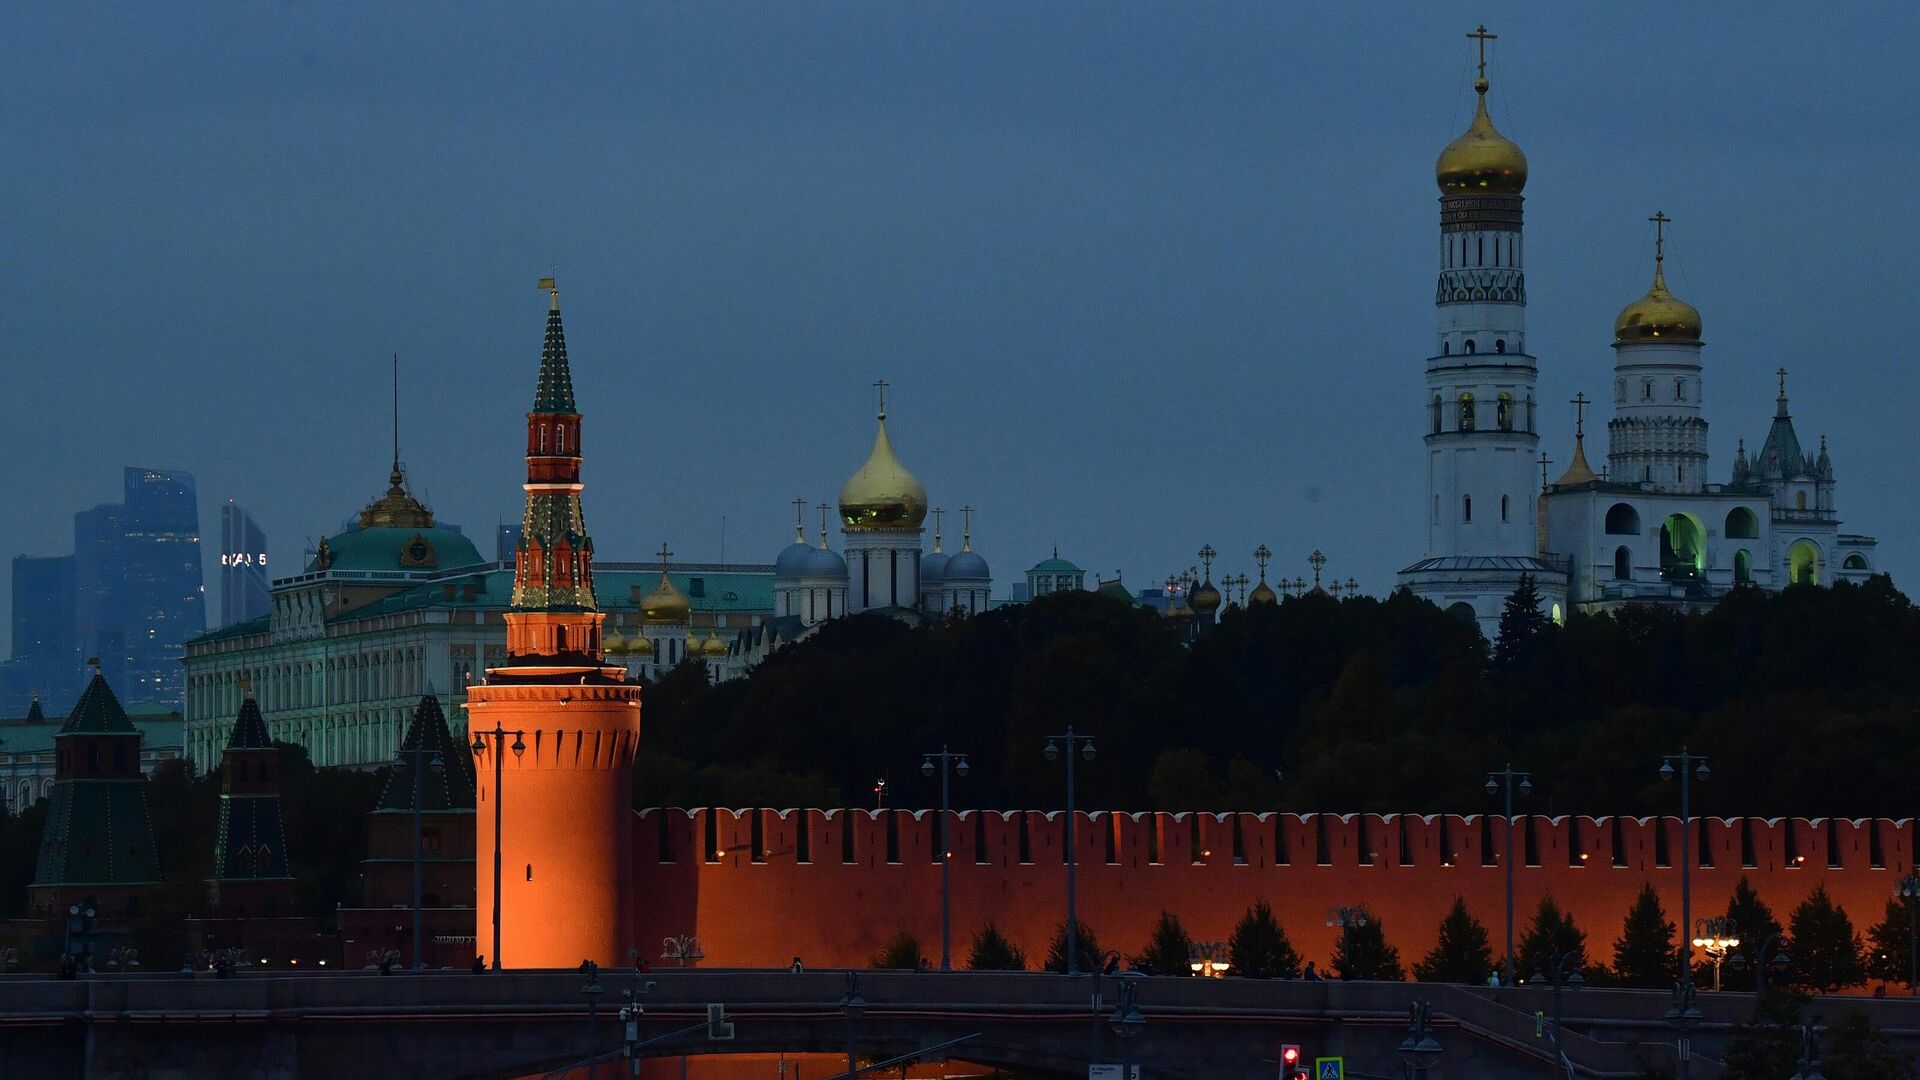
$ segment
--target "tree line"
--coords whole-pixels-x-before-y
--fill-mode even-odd
[[[712,686],[701,663],[684,664],[648,688],[634,799],[639,806],[871,806],[876,780],[887,780],[892,805],[937,806],[938,780],[920,777],[922,755],[946,745],[969,754],[972,772],[952,788],[957,808],[1030,809],[1062,805],[1063,771],[1041,754],[1048,736],[1070,726],[1093,737],[1099,756],[1078,771],[1083,809],[1480,813],[1493,805],[1481,788],[1487,770],[1509,761],[1533,774],[1537,813],[1672,814],[1673,796],[1656,775],[1662,755],[1686,744],[1709,755],[1715,779],[1695,788],[1696,812],[1715,815],[1912,816],[1907,780],[1920,766],[1920,614],[1883,576],[1861,585],[1736,590],[1704,613],[1640,605],[1552,621],[1529,602],[1512,602],[1491,644],[1472,625],[1406,593],[1337,599],[1318,593],[1227,612],[1191,643],[1155,612],[1094,593],[1070,592],[913,628],[879,613],[834,620],[769,657],[746,677]]]

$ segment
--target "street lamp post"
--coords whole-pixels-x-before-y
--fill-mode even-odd
[[[1505,982],[1509,987],[1516,983],[1514,932],[1513,804],[1516,782],[1521,795],[1529,794],[1533,786],[1528,772],[1514,770],[1510,761],[1503,770],[1489,773],[1485,788],[1489,795],[1504,792],[1505,847],[1501,857],[1505,872]]]
[[[1552,990],[1552,1005],[1554,1016],[1552,1035],[1553,1048],[1557,1054],[1563,1054],[1561,1046],[1561,1033],[1564,1015],[1563,1002],[1563,991],[1568,988],[1578,990],[1584,986],[1584,978],[1578,967],[1579,953],[1570,950],[1552,955],[1546,958],[1547,967],[1533,975],[1534,982],[1549,982]]]
[[[866,1003],[860,992],[858,972],[848,971],[846,975],[846,991],[839,1003],[847,1018],[846,1049],[848,1077],[857,1076],[855,1022]]]
[[[1909,927],[1909,954],[1910,966],[1909,981],[1910,995],[1920,994],[1920,927],[1916,927],[1915,916],[1916,902],[1920,900],[1920,871],[1910,871],[1897,884],[1897,895],[1905,901]]]
[[[1800,1029],[1802,1044],[1802,1049],[1797,1071],[1790,1080],[1827,1080],[1819,1068],[1819,1050],[1818,1029],[1810,1025],[1803,1025]]]
[[[970,769],[964,752],[953,752],[944,744],[939,752],[923,755],[922,775],[931,776],[935,770],[937,760],[941,779],[941,797],[939,827],[937,834],[941,872],[941,971],[951,971],[950,940],[950,798],[950,775],[966,778]]]
[[[1431,1003],[1426,1001],[1415,1001],[1410,1007],[1410,1026],[1408,1036],[1399,1046],[1399,1051],[1407,1067],[1411,1080],[1427,1080],[1433,1066],[1442,1054],[1442,1047],[1433,1036],[1430,1025]]]
[[[412,798],[412,827],[413,839],[412,862],[413,877],[412,888],[412,971],[423,971],[422,917],[423,857],[423,756],[432,755],[427,763],[436,766],[445,764],[443,758],[437,753],[426,748],[423,744],[399,750],[394,764],[404,768],[411,757],[413,769]]]
[[[1663,763],[1659,771],[1660,776],[1667,781],[1679,776],[1681,793],[1681,819],[1682,899],[1681,926],[1692,926],[1690,886],[1691,852],[1690,778],[1695,776],[1704,783],[1710,775],[1706,757],[1690,754],[1684,745],[1680,752],[1663,755]],[[1683,982],[1690,990],[1693,983],[1693,942],[1688,939],[1681,976]]]
[[[1749,942],[1746,950],[1732,955],[1730,962],[1736,971],[1743,970],[1750,965],[1755,969],[1755,995],[1763,995],[1766,991],[1769,971],[1784,972],[1790,963],[1782,933],[1771,933],[1756,945]]]
[[[1077,744],[1081,756],[1090,761],[1095,757],[1095,749],[1090,736],[1077,735],[1070,724],[1065,733],[1049,736],[1043,752],[1049,761],[1056,761],[1061,755],[1060,743],[1065,743],[1066,767],[1066,810],[1065,855],[1067,869],[1066,962],[1068,975],[1078,975],[1078,926],[1076,913],[1075,798],[1075,750]]]
[[[1701,1014],[1695,1003],[1696,997],[1695,989],[1690,980],[1682,979],[1673,984],[1673,1003],[1666,1015],[1666,1020],[1677,1032],[1676,1060],[1678,1078],[1686,1080],[1691,1076],[1691,1048],[1690,1029],[1701,1020]]]
[[[494,828],[492,915],[492,970],[501,971],[501,915],[503,798],[501,789],[503,777],[503,760],[506,735],[514,735],[514,741],[511,747],[517,758],[525,753],[524,730],[504,730],[497,721],[493,731],[477,732],[471,747],[476,755],[487,749],[487,739],[492,738],[495,777],[494,800]]]
[[[1703,918],[1697,921],[1691,943],[1693,947],[1701,949],[1714,965],[1714,978],[1713,989],[1717,992],[1721,990],[1721,967],[1728,954],[1740,945],[1737,929],[1729,918],[1717,916]]]

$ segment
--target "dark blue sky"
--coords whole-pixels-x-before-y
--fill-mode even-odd
[[[1056,544],[1084,566],[1143,586],[1188,563],[1205,541],[1237,572],[1264,541],[1290,576],[1313,547],[1376,593],[1422,551],[1422,360],[1431,348],[1437,224],[1434,156],[1469,120],[1472,24],[1492,27],[1495,122],[1526,149],[1530,327],[1546,401],[1605,393],[1612,317],[1647,287],[1652,211],[1673,215],[1669,282],[1704,313],[1714,476],[1725,477],[1736,437],[1762,438],[1783,363],[1803,442],[1830,434],[1846,528],[1880,536],[1882,564],[1909,587],[1920,572],[1911,474],[1919,153],[1911,9],[1733,5],[1404,5],[1382,18],[1357,5],[787,4],[210,4],[12,7],[0,71],[0,268],[10,300],[0,325],[9,417],[0,468],[5,553],[69,551],[72,512],[117,496],[121,464],[186,468],[198,476],[207,532],[230,495],[256,512],[285,571],[306,539],[332,530],[383,486],[388,450],[387,356],[403,357],[404,453],[416,490],[479,539],[520,512],[521,415],[531,395],[545,303],[533,283],[557,263],[587,437],[587,516],[603,559],[638,559],[667,539],[685,557],[730,559],[770,559],[790,537],[790,499],[830,500],[871,442],[871,380],[892,380],[895,444],[939,504],[978,506],[976,540],[1003,584]],[[1560,465],[1572,442],[1569,406],[1542,433]]]

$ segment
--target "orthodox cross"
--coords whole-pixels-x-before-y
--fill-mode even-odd
[[[1656,214],[1647,219],[1656,224],[1656,265],[1663,261],[1664,225],[1673,221],[1661,211],[1656,211]]]
[[[1541,469],[1542,485],[1542,490],[1545,491],[1549,487],[1548,472],[1548,468],[1552,461],[1543,450],[1538,459],[1538,463]]]
[[[1263,544],[1258,547],[1254,553],[1259,569],[1259,580],[1264,583],[1267,564],[1273,553]]]
[[[1478,78],[1485,80],[1486,55],[1486,42],[1497,39],[1498,35],[1487,32],[1486,28],[1483,23],[1474,32],[1470,32],[1466,36],[1477,41],[1479,58],[1478,63]]]
[[[887,410],[886,392],[889,384],[885,379],[877,380],[873,385],[876,389],[878,397],[878,417],[883,420],[886,416]]]
[[[1317,549],[1310,554],[1307,560],[1312,568],[1314,575],[1313,587],[1318,590],[1321,586],[1321,570],[1327,560],[1322,552]]]
[[[1358,591],[1357,584],[1357,580],[1352,577],[1348,577],[1346,584],[1349,597],[1356,596]]]
[[[827,547],[828,527],[827,528],[828,512],[832,505],[828,503],[822,503],[817,506],[820,512],[821,520],[821,548]]]
[[[1218,553],[1208,544],[1202,547],[1197,554],[1206,568],[1207,579],[1210,579],[1210,575],[1211,563]]]
[[[970,551],[970,534],[971,516],[975,509],[968,505],[961,508],[961,512],[963,516],[963,551]]]
[[[1786,400],[1785,385],[1787,370],[1783,367],[1777,368],[1777,374],[1779,386],[1779,400]]]
[[[1584,392],[1580,392],[1569,402],[1576,405],[1576,439],[1583,438],[1584,409],[1586,405],[1591,403],[1590,399],[1585,398]]]
[[[931,512],[935,520],[935,550],[939,552],[942,533],[942,521],[944,513],[943,508],[937,507],[933,507]]]
[[[664,541],[657,553],[656,553],[661,562],[661,566],[663,573],[666,571],[669,560],[673,554],[667,545]]]
[[[793,502],[796,508],[796,543],[804,542],[804,525],[803,516],[805,505],[805,497],[797,497]]]

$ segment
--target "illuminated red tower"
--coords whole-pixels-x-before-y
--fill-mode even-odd
[[[640,731],[640,686],[627,680],[624,667],[601,661],[601,621],[592,584],[592,546],[581,511],[581,417],[575,406],[556,287],[548,279],[551,301],[533,409],[527,414],[526,510],[517,550],[512,608],[506,615],[509,659],[468,692],[469,732],[476,757],[478,949],[497,967],[574,967],[587,958],[605,964],[625,963],[632,940],[630,773]]]

